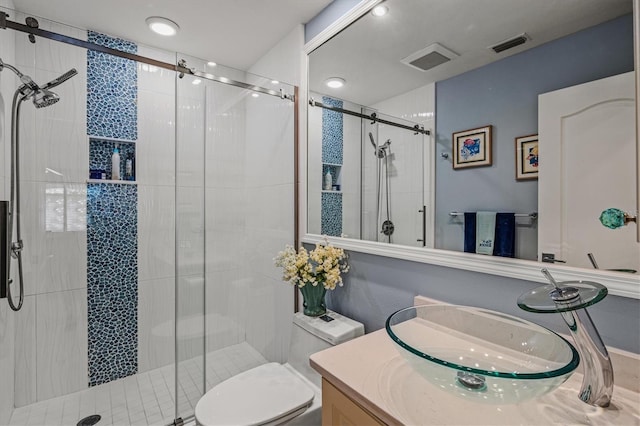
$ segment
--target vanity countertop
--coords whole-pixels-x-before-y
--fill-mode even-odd
[[[605,425],[640,425],[640,395],[639,391],[640,359],[637,355],[610,351],[612,357],[616,379],[612,403],[608,409],[593,407],[580,401],[577,396],[582,382],[582,375],[576,372],[558,389],[539,398],[514,405],[496,405],[482,404],[454,396],[439,389],[415,372],[383,329],[314,354],[310,358],[311,366],[327,380],[346,395],[387,424],[426,425],[516,425],[566,424]]]

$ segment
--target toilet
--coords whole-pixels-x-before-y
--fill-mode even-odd
[[[198,402],[195,409],[196,424],[202,426],[235,425],[308,425],[321,424],[321,376],[309,366],[309,356],[314,353],[363,335],[365,330],[363,324],[328,310],[325,315],[318,317],[305,316],[300,312],[294,314],[288,362],[283,364],[273,362],[262,365],[232,377],[209,390]]]

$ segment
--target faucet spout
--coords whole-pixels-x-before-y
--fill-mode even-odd
[[[614,374],[610,356],[586,308],[602,300],[608,293],[608,289],[599,283],[584,281],[572,281],[558,282],[553,278],[548,270],[543,268],[542,272],[552,285],[547,285],[522,294],[518,299],[518,306],[526,311],[540,313],[559,313],[568,327],[579,355],[583,369],[583,382],[578,395],[580,400],[593,406],[608,407],[613,393],[614,381]]]
[[[608,407],[613,393],[614,381],[614,375],[611,360],[607,350],[587,310],[583,308],[561,313],[563,319],[569,328],[583,365],[583,379],[579,395],[580,400],[590,405],[602,407]]]

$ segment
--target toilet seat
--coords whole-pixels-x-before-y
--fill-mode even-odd
[[[281,364],[275,362],[262,365],[232,377],[209,390],[200,400],[196,406],[195,413],[197,424],[205,426],[228,425],[262,425],[279,424],[296,416],[305,411],[312,403],[314,396],[314,391],[292,372]]]

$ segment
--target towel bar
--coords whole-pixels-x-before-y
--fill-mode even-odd
[[[538,217],[538,213],[536,212],[526,214],[524,213],[519,214],[517,213],[513,215],[516,217],[528,217],[533,220],[536,220]],[[449,215],[453,217],[461,216],[465,216],[463,212],[450,212]]]

